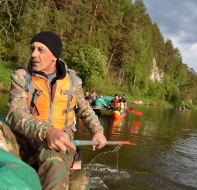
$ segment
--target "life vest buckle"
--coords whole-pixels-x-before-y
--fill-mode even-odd
[[[39,96],[44,92],[41,90],[36,90],[35,94],[38,96]]]

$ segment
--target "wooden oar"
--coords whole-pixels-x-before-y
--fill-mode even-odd
[[[142,112],[138,111],[136,111],[132,108],[127,108],[126,110],[129,112],[136,114],[134,115],[142,116]]]
[[[75,140],[71,141],[77,146],[86,145],[99,145],[99,142],[98,141],[94,141],[80,140]],[[118,146],[127,145],[133,145],[128,141],[108,141],[107,140],[106,145],[120,145]]]

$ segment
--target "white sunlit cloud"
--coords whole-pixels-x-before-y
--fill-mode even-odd
[[[197,43],[191,44],[184,44],[180,42],[181,40],[180,41],[180,36],[177,37],[171,36],[168,38],[171,39],[173,43],[173,46],[178,48],[180,50],[182,58],[183,63],[188,65],[189,68],[193,68],[196,72],[197,70],[197,64],[195,64],[195,63],[197,59]]]

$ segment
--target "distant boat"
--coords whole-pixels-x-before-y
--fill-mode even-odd
[[[94,109],[109,109],[108,107],[108,103],[109,104],[111,100],[113,100],[114,97],[108,96],[102,96],[104,97],[100,97],[95,100],[92,107]]]
[[[141,101],[134,101],[135,104],[143,104],[143,102]]]
[[[97,98],[95,101],[94,106],[92,106],[93,109],[97,115],[101,115],[101,113],[105,112],[103,111],[107,111],[111,114],[109,114],[112,118],[117,119],[121,119],[125,117],[127,112],[126,110],[118,111],[120,110],[113,110],[108,107],[109,102],[115,98],[111,96],[105,96],[103,97]]]

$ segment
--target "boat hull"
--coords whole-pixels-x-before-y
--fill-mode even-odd
[[[111,115],[112,118],[117,119],[124,119],[122,118],[126,117],[126,110],[122,111],[121,112],[119,111],[113,111]]]

